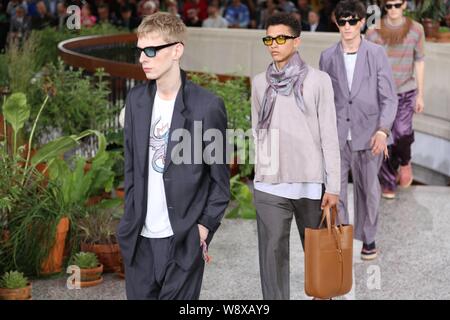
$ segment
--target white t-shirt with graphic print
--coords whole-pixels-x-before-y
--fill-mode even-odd
[[[163,177],[163,171],[165,163],[166,153],[168,143],[170,126],[174,109],[175,99],[171,100],[164,100],[160,98],[157,91],[155,98],[153,107],[150,133],[149,158],[147,212],[144,226],[142,230],[141,235],[148,238],[163,238],[171,236],[174,234],[170,223],[166,200]]]

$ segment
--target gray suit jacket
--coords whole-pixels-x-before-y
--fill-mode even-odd
[[[178,139],[172,142],[172,135],[175,129],[184,128],[191,134],[191,147],[194,142],[194,121],[201,121],[204,131],[211,128],[217,129],[225,136],[227,121],[226,111],[222,100],[206,90],[186,79],[186,74],[182,70],[182,85],[176,98],[169,135],[169,142],[167,147],[163,177],[169,217],[175,239],[170,254],[181,268],[187,271],[201,254],[199,235],[197,224],[205,225],[210,231],[207,241],[208,243],[219,226],[230,198],[229,181],[229,168],[225,160],[225,142],[223,146],[223,164],[207,164],[203,161],[199,164],[194,164],[193,160],[195,152],[191,152],[190,164],[185,163],[177,164],[172,162],[172,152],[178,143]],[[147,209],[148,171],[149,141],[152,109],[156,90],[156,81],[151,81],[146,84],[134,87],[127,95],[124,134],[125,164],[125,211],[117,229],[117,236],[124,262],[128,265],[132,264],[135,254],[137,241],[144,225]],[[208,146],[209,142],[202,142],[202,152]]]
[[[389,61],[383,47],[362,39],[357,58],[351,89],[349,91],[341,41],[322,52],[320,59],[320,69],[328,73],[332,81],[334,93],[340,149],[344,147],[346,142],[349,128],[351,129],[353,151],[370,149],[370,139],[378,129],[390,133],[397,111],[398,99]],[[392,138],[389,133],[388,143],[392,143]]]

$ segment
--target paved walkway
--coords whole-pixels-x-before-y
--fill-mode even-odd
[[[400,192],[396,200],[382,200],[377,243],[381,251],[379,258],[372,262],[363,262],[358,255],[362,244],[358,241],[354,241],[354,274],[355,284],[352,292],[343,298],[348,299],[450,299],[450,187],[415,186]],[[206,266],[201,299],[221,299],[232,300],[261,299],[257,246],[256,221],[225,219],[214,238],[210,250],[213,259],[211,264]],[[66,277],[50,280],[37,280],[33,282],[33,299],[125,299],[125,282],[113,274],[106,274],[104,278],[104,282],[99,286],[77,290],[69,290],[66,286]],[[303,254],[298,234],[294,224],[291,235],[291,299],[308,299],[303,290]],[[349,203],[353,203],[351,191]],[[353,205],[349,208],[353,213]]]

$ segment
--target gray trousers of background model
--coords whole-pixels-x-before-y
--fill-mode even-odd
[[[126,289],[127,299],[132,300],[199,300],[204,268],[204,260],[202,259],[201,248],[199,244],[199,259],[190,270],[183,270],[177,265],[170,255],[174,237],[162,238],[148,238],[139,236],[135,257],[131,266],[125,266],[126,284]]]
[[[314,228],[319,227],[321,216],[320,200],[302,199],[294,200],[281,197],[255,190],[254,195],[254,202],[257,213],[257,222],[258,238],[260,273],[263,298],[266,300],[277,300],[281,299],[286,300],[290,298],[290,280],[289,257],[289,242],[292,219],[294,215],[303,246],[304,246],[304,233],[305,227]]]
[[[372,243],[375,239],[378,221],[378,213],[381,196],[381,189],[378,177],[383,158],[383,153],[376,156],[372,155],[371,150],[356,151],[352,151],[351,145],[351,141],[347,141],[346,145],[341,151],[341,190],[338,209],[339,213],[340,222],[344,224],[349,224],[348,200],[347,195],[349,169],[351,170],[354,189],[354,238],[368,244]]]

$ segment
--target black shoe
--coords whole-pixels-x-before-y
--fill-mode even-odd
[[[361,259],[364,260],[372,260],[376,258],[378,250],[377,252],[375,241],[373,243],[367,244],[363,243],[363,247],[361,251]]]

